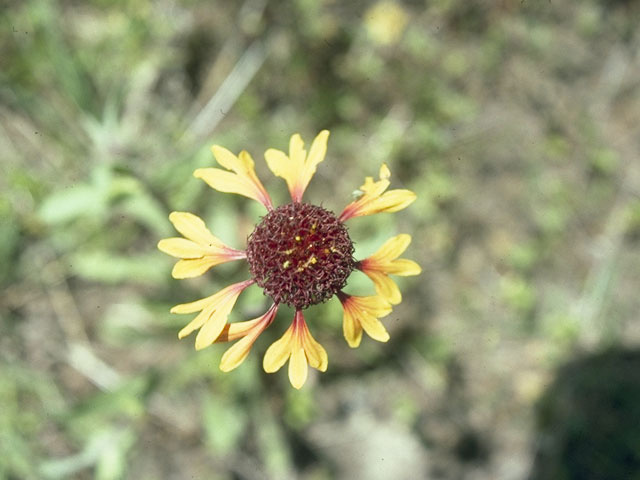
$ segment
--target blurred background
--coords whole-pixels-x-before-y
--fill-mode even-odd
[[[639,323],[640,257],[640,6],[634,1],[465,0],[356,2],[247,0],[236,2],[193,0],[69,1],[3,0],[0,26],[0,479],[412,479],[640,479],[640,396]],[[241,262],[218,267],[199,279],[176,281],[169,276],[173,261],[155,249],[158,239],[176,235],[166,216],[174,209],[200,214],[219,238],[240,249],[263,212],[255,201],[215,192],[191,175],[195,168],[214,165],[210,144],[251,152],[263,182],[277,203],[288,201],[284,182],[268,173],[262,154],[269,147],[286,149],[290,135],[299,131],[308,143],[323,127],[332,130],[328,153],[304,198],[339,213],[367,174],[375,176],[382,161],[390,165],[393,187],[416,190],[419,199],[403,213],[354,219],[348,225],[361,259],[394,233],[409,232],[414,239],[405,256],[421,263],[423,275],[399,279],[405,299],[385,321],[392,339],[384,345],[365,337],[359,350],[348,349],[341,332],[341,307],[336,300],[308,311],[310,329],[330,354],[327,373],[312,374],[301,392],[289,387],[285,369],[272,376],[260,371],[263,352],[289,325],[291,312],[283,309],[242,366],[229,375],[218,370],[224,344],[195,353],[192,337],[178,342],[176,333],[191,317],[168,314],[170,306],[201,298],[248,275]],[[245,320],[264,312],[268,302],[254,286],[242,295],[230,320]],[[372,291],[366,281],[356,279],[353,290]]]

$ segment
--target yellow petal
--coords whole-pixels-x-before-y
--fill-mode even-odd
[[[211,316],[215,311],[217,305],[209,305],[200,312],[195,318],[179,331],[178,338],[181,339],[188,335],[192,332],[200,328],[209,320]]]
[[[242,363],[248,355],[254,342],[257,338],[258,335],[247,335],[229,348],[223,355],[220,364],[220,369],[224,372],[228,372],[234,369]]]
[[[173,278],[190,278],[201,275],[214,265],[246,257],[246,253],[227,247],[208,230],[200,218],[192,214],[184,212],[172,212],[169,218],[175,226],[186,238],[179,238],[175,237],[161,240],[158,244],[158,248],[165,253],[181,259],[174,267],[172,272]]]
[[[378,181],[374,181],[372,177],[366,177],[365,182],[359,189],[366,194],[357,200],[361,203],[366,203],[378,197],[383,194],[389,186],[391,182],[386,179],[381,179]]]
[[[222,332],[218,338],[217,338],[216,342],[222,342],[233,341],[241,338],[245,336],[262,321],[262,317],[261,317],[247,321],[237,322],[225,325]]]
[[[291,354],[291,357],[289,363],[288,374],[291,385],[296,389],[300,389],[306,381],[308,373],[308,368],[307,359],[305,355],[304,349],[300,347],[295,349]]]
[[[347,205],[339,217],[339,221],[345,221],[353,217],[362,216],[385,212],[395,212],[404,208],[413,202],[416,197],[414,193],[408,190],[400,189],[391,191],[384,193],[390,184],[389,180],[390,174],[388,167],[384,164],[380,167],[380,181],[373,181],[372,177],[367,177],[364,184],[360,188],[364,193],[361,197]]]
[[[221,360],[220,369],[225,372],[232,370],[242,363],[248,354],[253,344],[258,337],[273,321],[278,309],[278,304],[273,304],[267,312],[259,317],[248,321],[225,325],[222,332],[215,342],[232,340],[243,337],[226,351]]]
[[[225,148],[217,145],[212,145],[211,150],[217,162],[226,169],[236,172],[243,172],[245,173],[254,169],[254,163],[250,156],[244,156],[240,158],[233,154],[232,152]]]
[[[406,234],[402,234],[394,237],[385,242],[379,250],[370,257],[361,261],[357,267],[370,277],[376,285],[376,290],[381,294],[388,298],[391,303],[398,303],[401,299],[400,293],[394,282],[388,278],[387,274],[393,274],[403,276],[417,275],[421,272],[421,268],[416,262],[406,259],[397,259],[397,257],[403,253],[408,246],[411,240],[410,236]]]
[[[212,312],[218,309],[226,309],[230,312],[240,293],[247,287],[253,283],[253,280],[246,281],[233,284],[210,296],[190,303],[177,305],[173,307],[170,311],[177,314],[192,313],[198,311],[203,311],[197,317],[179,332],[179,338],[182,338],[203,325],[208,320],[202,316],[205,311]]]
[[[397,258],[404,252],[411,242],[411,236],[407,234],[401,234],[391,238],[384,243],[370,258],[378,262],[388,262]]]
[[[230,312],[235,304],[235,300],[232,302],[227,302],[214,311],[202,326],[196,335],[195,346],[195,350],[200,350],[209,346],[216,340],[222,331],[227,321]]]
[[[328,364],[328,357],[326,351],[311,335],[307,327],[303,339],[303,346],[309,362],[310,366],[324,372],[327,368]]]
[[[256,200],[263,204],[268,210],[272,209],[271,199],[255,173],[254,164],[253,160],[247,151],[240,152],[239,156],[236,156],[228,150],[215,144],[211,149],[214,156],[219,164],[232,172],[227,171],[216,168],[205,168],[197,169],[194,173],[194,177],[203,179],[209,186],[219,191],[227,193],[234,193],[248,197]]]
[[[387,315],[391,312],[391,306],[382,296],[370,296],[366,297],[352,296],[344,294],[338,294],[344,308],[343,327],[346,340],[353,349],[360,344],[363,329],[373,339],[384,342],[388,341],[389,336],[385,328],[378,319]]]
[[[411,276],[420,274],[422,270],[419,264],[411,260],[407,259],[398,259],[391,262],[386,269],[386,273],[391,274],[402,276]]]
[[[174,266],[172,272],[172,276],[177,279],[192,278],[201,275],[207,271],[212,267],[227,260],[214,257],[203,257],[205,258],[191,259],[180,259]]]
[[[325,371],[328,363],[326,351],[311,335],[305,322],[302,312],[298,310],[295,315],[294,320],[283,336],[268,348],[263,361],[264,370],[268,373],[274,372],[281,368],[288,359],[289,361],[288,373],[291,384],[299,390],[305,382],[307,377],[309,364],[318,370]]]
[[[370,201],[367,205],[362,208],[359,216],[364,216],[383,212],[392,213],[403,209],[415,201],[416,197],[415,193],[411,191],[402,189],[398,189],[389,191],[377,198]]]
[[[258,335],[268,327],[273,321],[277,313],[279,305],[274,303],[264,314],[257,318],[246,321],[230,323],[224,326],[223,331],[217,339],[216,342],[221,342],[234,341],[251,333],[257,331]]]
[[[194,176],[203,180],[212,188],[221,192],[238,194],[262,202],[260,193],[256,191],[255,187],[247,180],[234,173],[215,168],[202,168],[194,171]]]
[[[317,165],[324,160],[326,153],[329,131],[323,130],[316,137],[313,142],[308,157],[304,148],[304,144],[299,134],[295,134],[291,137],[289,145],[289,156],[277,149],[268,149],[265,153],[265,159],[270,170],[277,176],[282,178],[286,181],[289,191],[294,202],[300,202],[305,190],[316,170]]]
[[[173,223],[174,227],[186,238],[202,245],[207,245],[216,246],[221,248],[225,246],[222,242],[213,235],[206,227],[204,221],[195,215],[187,212],[172,212],[169,216],[169,220]]]
[[[278,371],[285,363],[291,354],[293,327],[293,323],[280,339],[273,343],[266,351],[263,361],[263,367],[266,373],[271,373]]]
[[[267,165],[273,174],[278,177],[282,178],[286,181],[290,194],[293,190],[294,180],[297,176],[298,168],[289,158],[285,153],[279,150],[271,148],[266,151],[264,155]]]
[[[378,295],[376,296],[370,296],[362,297],[358,296],[350,297],[358,310],[366,312],[378,318],[383,317],[391,313],[392,309],[390,303],[383,297]]]
[[[329,134],[329,130],[322,130],[316,137],[313,142],[307,158],[304,164],[299,181],[300,197],[297,201],[300,201],[304,192],[316,171],[317,165],[323,161],[325,157],[327,149],[327,145]]]
[[[289,156],[292,162],[297,166],[301,168],[305,160],[306,154],[304,147],[304,143],[300,135],[297,133],[291,136],[289,144]]]
[[[211,251],[210,247],[205,247],[200,244],[184,238],[169,238],[158,241],[158,249],[163,252],[174,257],[181,258],[199,258],[205,255]]]
[[[351,348],[356,348],[360,345],[362,337],[362,328],[359,322],[355,320],[352,314],[345,309],[343,317],[343,333],[346,340],[348,344]]]
[[[193,313],[202,310],[211,305],[217,305],[221,300],[228,292],[233,286],[230,286],[208,297],[203,298],[196,301],[183,304],[176,305],[170,309],[170,313],[182,314]]]
[[[381,322],[376,318],[372,316],[367,314],[362,314],[359,318],[361,326],[368,335],[375,340],[382,342],[387,342],[389,339],[389,335],[387,331]]]
[[[394,305],[398,304],[403,300],[399,289],[393,280],[387,275],[381,272],[369,271],[370,272],[365,271],[365,272],[373,282],[377,293],[384,298],[391,304]]]

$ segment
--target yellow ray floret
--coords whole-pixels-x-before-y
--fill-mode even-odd
[[[211,233],[200,218],[187,212],[172,212],[169,218],[176,228],[185,238],[175,237],[161,240],[158,244],[158,250],[180,259],[175,265],[172,272],[172,276],[178,279],[195,277],[201,275],[215,265],[246,257],[245,252],[228,247]]]
[[[308,155],[304,148],[304,144],[299,134],[294,134],[290,140],[288,157],[283,151],[275,149],[268,149],[265,153],[265,159],[270,170],[277,176],[283,178],[286,182],[293,201],[300,202],[305,190],[316,170],[317,165],[324,160],[327,148],[327,143],[330,131],[324,130],[317,135],[313,141]]]
[[[390,184],[389,180],[390,172],[386,164],[383,164],[380,169],[378,181],[374,181],[372,177],[366,177],[365,182],[360,188],[363,193],[359,198],[345,207],[339,218],[342,222],[351,218],[385,212],[395,212],[404,209],[414,201],[417,196],[412,191],[403,189],[398,189],[385,192]]]
[[[220,369],[225,372],[229,372],[241,364],[248,355],[253,344],[259,336],[273,321],[276,315],[278,308],[278,304],[274,304],[266,313],[259,317],[252,320],[241,322],[237,322],[225,325],[216,342],[221,342],[232,341],[240,339],[223,354],[220,364]]]
[[[378,319],[386,316],[392,311],[392,307],[386,299],[381,296],[369,296],[365,297],[348,295],[340,292],[338,296],[343,306],[344,311],[343,320],[343,331],[345,339],[351,348],[357,348],[360,344],[363,330],[373,339],[381,342],[385,342],[389,340],[389,334],[383,325]]]
[[[400,291],[395,283],[388,275],[411,276],[421,274],[421,267],[415,262],[411,260],[398,258],[406,249],[411,241],[411,236],[407,234],[400,234],[390,239],[382,245],[378,251],[371,256],[359,262],[358,268],[368,276],[374,283],[377,293],[393,305],[400,303],[402,299]]]
[[[199,350],[212,344],[221,334],[227,321],[228,316],[233,308],[238,297],[242,291],[250,285],[254,283],[254,280],[248,280],[228,286],[215,294],[200,300],[185,304],[176,305],[170,311],[174,313],[182,314],[200,312],[194,319],[179,332],[178,337],[183,338],[199,328],[195,343],[195,348]]]
[[[237,156],[221,146],[215,145],[210,148],[218,163],[231,172],[216,168],[203,168],[195,170],[194,177],[203,179],[208,185],[217,190],[222,192],[239,194],[256,200],[263,204],[268,210],[272,210],[272,203],[270,198],[264,187],[258,178],[255,172],[253,160],[248,152],[243,151]]]
[[[276,372],[289,360],[288,376],[291,384],[294,388],[299,389],[304,385],[308,372],[308,365],[321,371],[327,371],[328,359],[325,349],[312,337],[304,319],[302,312],[298,310],[291,325],[280,339],[273,343],[266,351],[263,362],[264,370],[268,373]]]

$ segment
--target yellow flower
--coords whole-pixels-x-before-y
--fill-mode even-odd
[[[193,173],[218,191],[239,194],[260,202],[267,211],[248,238],[246,251],[237,250],[224,244],[210,232],[200,218],[187,212],[174,212],[168,217],[184,238],[162,239],[157,246],[160,250],[180,259],[171,273],[176,279],[199,276],[215,265],[234,260],[247,259],[251,279],[231,285],[206,298],[173,307],[170,312],[182,314],[199,312],[177,335],[182,338],[197,330],[195,345],[198,350],[215,343],[237,341],[223,355],[219,368],[226,372],[235,369],[244,361],[258,337],[274,322],[280,304],[285,304],[295,309],[294,321],[282,337],[267,349],[262,364],[267,373],[276,372],[289,360],[289,379],[294,388],[301,388],[307,379],[309,366],[324,372],[328,364],[326,351],[311,335],[301,310],[337,296],[344,307],[343,329],[345,338],[352,348],[360,344],[363,331],[376,340],[384,342],[390,337],[379,319],[389,314],[393,305],[401,300],[400,292],[387,275],[416,275],[421,269],[414,261],[396,258],[408,247],[410,235],[400,235],[391,239],[374,255],[359,262],[353,258],[354,246],[344,222],[354,217],[401,210],[414,201],[416,195],[407,190],[386,191],[390,184],[388,167],[381,165],[379,182],[367,177],[362,188],[362,196],[347,206],[339,217],[322,207],[302,202],[303,194],[319,164],[325,157],[329,132],[324,130],[316,136],[307,155],[300,135],[296,134],[290,138],[289,154],[273,149],[265,151],[265,159],[271,171],[286,181],[293,202],[274,208],[269,195],[256,175],[252,158],[245,150],[237,156],[221,146],[213,146],[212,151],[218,163],[226,169],[202,168]],[[254,283],[274,302],[262,316],[246,321],[228,323],[228,317],[242,291]],[[372,279],[378,294],[374,296],[353,296],[344,292],[348,277],[356,269],[360,269]]]
[[[358,268],[363,272],[373,281],[377,293],[393,305],[400,303],[402,299],[400,291],[396,284],[388,275],[409,276],[421,274],[421,267],[415,262],[411,260],[398,258],[406,249],[411,241],[411,236],[407,234],[402,234],[391,238],[383,244],[378,251],[371,256],[359,262]]]
[[[276,372],[289,360],[288,376],[291,383],[297,390],[305,383],[308,372],[308,365],[323,372],[327,370],[328,358],[325,349],[311,336],[301,311],[297,309],[293,322],[281,338],[271,345],[266,351],[263,362],[264,370],[268,373]]]

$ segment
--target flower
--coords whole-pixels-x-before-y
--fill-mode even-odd
[[[275,149],[265,151],[265,161],[273,174],[285,180],[293,202],[275,208],[268,193],[256,175],[252,157],[244,150],[237,155],[215,144],[211,150],[216,160],[223,168],[200,168],[193,175],[203,180],[215,190],[242,195],[260,202],[267,211],[248,238],[245,251],[227,246],[211,233],[200,218],[188,212],[172,212],[168,218],[182,237],[162,239],[157,245],[160,250],[179,259],[172,270],[172,276],[179,279],[200,276],[217,264],[246,259],[251,278],[231,285],[206,298],[173,307],[170,312],[181,314],[198,313],[177,335],[182,338],[197,330],[195,346],[198,350],[216,343],[236,341],[222,356],[220,367],[225,372],[233,370],[244,361],[258,337],[274,322],[279,306],[285,304],[296,310],[293,321],[282,337],[267,348],[262,365],[267,373],[277,372],[288,360],[288,374],[291,385],[299,390],[306,382],[309,366],[320,371],[327,370],[328,360],[326,350],[312,337],[302,310],[336,296],[344,307],[343,330],[345,339],[353,349],[360,344],[363,331],[376,341],[387,342],[389,335],[381,321],[401,299],[400,291],[389,275],[418,275],[421,270],[417,263],[399,257],[409,245],[411,237],[405,233],[391,238],[371,257],[358,261],[353,258],[354,246],[344,222],[351,218],[404,209],[415,200],[415,194],[408,190],[387,190],[390,184],[388,167],[382,164],[378,182],[367,176],[359,198],[348,204],[339,216],[328,210],[302,201],[304,193],[318,166],[325,159],[329,131],[323,130],[315,138],[307,154],[299,133],[291,136],[288,154]],[[228,318],[240,294],[254,283],[272,300],[271,307],[262,315],[251,320],[229,323]],[[356,296],[344,292],[348,277],[356,268],[366,274],[374,283],[376,295]]]

